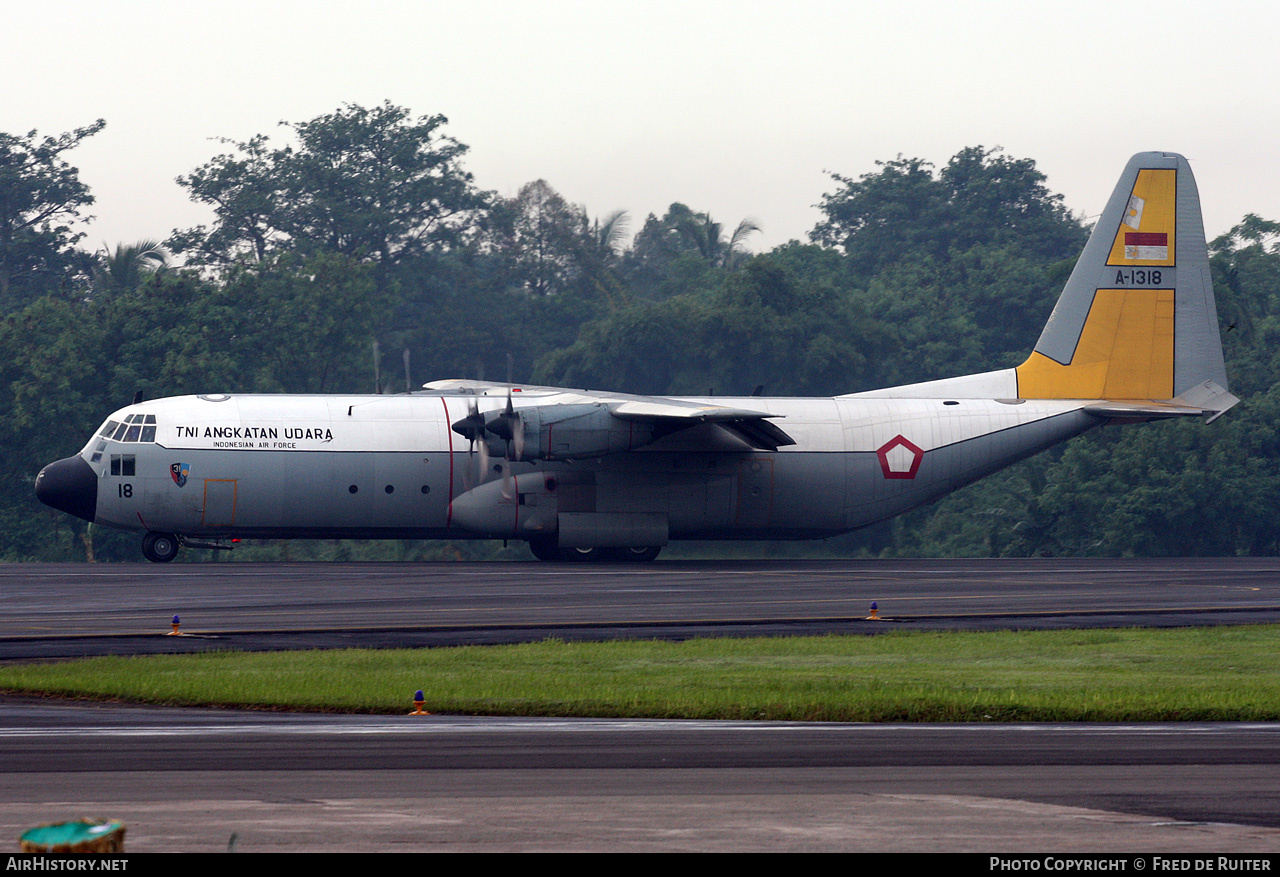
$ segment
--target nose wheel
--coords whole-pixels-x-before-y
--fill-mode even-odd
[[[142,542],[142,550],[145,558],[154,563],[165,563],[173,560],[179,551],[180,545],[178,537],[173,534],[153,532],[148,532]]]

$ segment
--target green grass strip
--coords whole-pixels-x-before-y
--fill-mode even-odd
[[[1280,720],[1280,626],[1252,626],[1165,630],[1146,629],[960,633],[889,633],[885,635],[590,643],[543,642],[523,645],[402,650],[338,650],[262,653],[226,652],[172,656],[103,657],[48,664],[0,665],[0,691],[120,700],[147,703],[380,713],[406,713],[415,690],[422,689],[432,712],[493,715],[856,721],[1073,721]]]

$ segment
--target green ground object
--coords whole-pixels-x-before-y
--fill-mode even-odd
[[[30,829],[20,837],[21,852],[32,853],[109,853],[122,852],[125,829],[123,822],[111,820],[82,819],[74,821],[49,824]]]

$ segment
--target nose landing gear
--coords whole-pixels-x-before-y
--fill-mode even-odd
[[[180,541],[174,534],[154,532],[148,532],[142,541],[142,550],[146,559],[154,563],[164,563],[174,560],[180,548]]]

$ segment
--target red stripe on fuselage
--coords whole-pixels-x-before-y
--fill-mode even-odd
[[[450,418],[446,400],[441,396],[442,407],[444,407],[446,432],[448,436],[449,448],[449,480],[446,528],[451,526],[453,490],[454,490],[454,455],[452,437],[452,430],[450,426]]]

